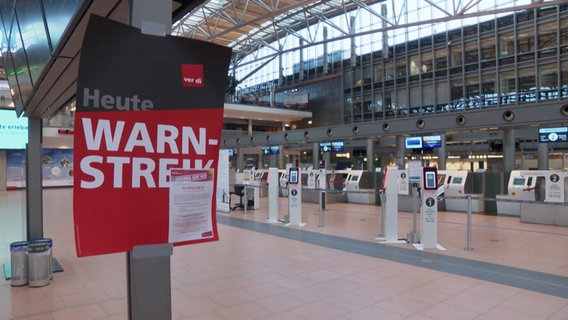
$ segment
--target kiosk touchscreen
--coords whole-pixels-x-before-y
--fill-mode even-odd
[[[423,167],[423,172],[424,190],[436,190],[438,189],[437,182],[438,181],[437,176],[437,169],[432,167],[425,167],[424,169]]]
[[[299,182],[299,169],[297,168],[290,168],[290,171],[289,184],[298,184]]]

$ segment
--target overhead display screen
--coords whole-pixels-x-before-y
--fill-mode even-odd
[[[421,149],[422,147],[422,137],[406,137],[405,140],[405,148],[410,149]]]
[[[440,148],[441,146],[441,135],[432,135],[428,136],[423,136],[422,138],[422,142],[423,148]]]
[[[320,145],[320,152],[331,152],[332,144],[331,142],[322,142],[318,145]]]
[[[539,142],[542,143],[567,142],[568,140],[568,127],[556,127],[552,128],[540,128],[539,131]]]
[[[331,151],[334,152],[343,152],[344,150],[344,145],[343,141],[339,141],[335,142],[331,142]]]

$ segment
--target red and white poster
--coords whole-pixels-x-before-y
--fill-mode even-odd
[[[190,39],[169,36],[163,37],[144,35],[138,29],[92,15],[84,39],[79,70],[74,145],[75,172],[74,177],[74,219],[77,256],[86,256],[131,251],[134,245],[159,244],[173,241],[175,245],[218,240],[215,217],[215,170],[217,166],[223,118],[223,108],[228,66],[231,52],[229,48]],[[202,170],[211,174],[209,205],[199,207],[200,215],[207,208],[211,225],[206,237],[171,237],[170,196],[171,170],[175,169]]]

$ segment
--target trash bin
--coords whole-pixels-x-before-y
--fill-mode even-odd
[[[48,242],[32,242],[27,245],[28,259],[28,285],[31,287],[39,287],[44,286],[49,284],[49,266],[51,262],[50,257],[50,250]]]
[[[41,238],[43,239],[39,239],[31,241],[30,243],[47,243],[49,247],[49,259],[48,268],[49,280],[53,279],[54,268],[53,267],[53,240],[50,238]]]
[[[28,266],[27,249],[28,241],[18,241],[10,244],[11,261],[11,286],[22,286],[28,284]]]

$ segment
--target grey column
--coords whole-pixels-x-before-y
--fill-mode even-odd
[[[368,137],[367,142],[366,150],[367,158],[367,170],[371,172],[374,172],[375,168],[374,161],[374,143],[375,143],[374,139]]]
[[[279,45],[280,52],[278,55],[278,81],[279,85],[282,85],[284,81],[283,72],[283,65],[282,56],[283,46],[281,45]]]
[[[538,146],[538,170],[548,170],[550,166],[549,165],[549,151],[548,144],[546,143],[539,143]]]
[[[27,210],[27,240],[43,239],[43,214],[42,179],[42,118],[36,117],[28,117],[28,134],[26,174],[26,188]]]
[[[356,46],[355,37],[351,37],[350,39],[351,43],[351,66],[355,66],[357,65],[356,54]],[[351,16],[350,19],[350,28],[349,33],[352,34],[354,33],[356,25],[356,21],[355,16]]]
[[[303,41],[301,38],[299,41],[300,50],[299,53],[299,80],[303,80],[304,78],[304,62],[303,49],[304,51],[303,45]]]
[[[237,150],[237,169],[241,171],[243,170],[244,166],[244,153],[243,148],[238,147]]]
[[[6,191],[7,189],[7,160],[6,151],[0,150],[0,192],[2,191]]]
[[[277,163],[278,161],[278,167],[279,169],[283,169],[285,168],[284,159],[284,152],[283,145],[280,145],[279,148],[280,152],[278,156]]]
[[[503,164],[504,172],[511,172],[515,167],[515,151],[516,153],[515,145],[515,136],[513,127],[504,129],[503,142]]]
[[[252,136],[253,134],[253,132],[252,119],[248,119],[248,123],[247,132],[248,136]]]
[[[312,160],[313,168],[316,169],[320,168],[319,163],[319,152],[320,154],[319,148],[319,144],[318,142],[314,142],[312,146]]]
[[[330,170],[331,168],[331,157],[330,152],[324,152],[323,155],[323,159],[325,162],[325,168],[326,170]]]
[[[328,30],[326,26],[324,26],[323,29],[323,75],[328,74],[328,68],[329,70],[328,61],[328,42],[327,44],[328,36]]]
[[[383,31],[382,34],[382,52],[383,58],[389,58],[388,34],[387,31]],[[386,18],[387,16],[387,8],[386,4],[382,4],[381,7],[381,15]],[[382,27],[386,29],[388,25],[386,19],[382,21]]]
[[[438,152],[438,162],[437,160],[438,166],[438,170],[446,170],[446,136],[445,134],[441,134],[441,147],[437,150]]]
[[[405,151],[404,136],[399,135],[397,136],[396,137],[396,151],[397,149],[396,158],[396,163],[399,169],[404,169],[405,165]]]

